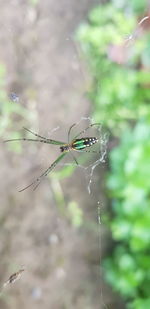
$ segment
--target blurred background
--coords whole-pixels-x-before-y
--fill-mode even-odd
[[[1,142],[0,153],[1,166],[0,179],[0,280],[1,291],[0,298],[0,309],[14,308],[91,309],[111,308],[150,309],[150,253],[149,249],[150,241],[150,111],[149,103],[150,99],[150,19],[149,15],[150,5],[149,0],[114,0],[110,1],[72,0],[52,1],[30,0],[26,1],[12,0],[8,2],[0,0],[1,13],[0,28],[0,135]],[[18,191],[38,177],[59,155],[59,147],[51,145],[23,142],[3,143],[4,139],[27,137],[31,136],[22,128],[26,127],[46,137],[67,141],[67,135],[70,125],[82,122],[82,128],[87,126],[89,116],[93,122],[102,123],[101,143],[105,146],[107,141],[107,154],[103,163],[99,161],[93,172],[90,195],[83,168],[72,165],[58,166],[40,185],[34,192],[31,188],[20,193]],[[20,280],[4,287],[10,276],[25,267]],[[97,158],[91,153],[93,165]]]

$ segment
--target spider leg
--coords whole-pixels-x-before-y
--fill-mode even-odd
[[[79,164],[77,160],[71,151],[69,151],[69,153],[72,157],[74,160],[76,164],[76,165],[80,165]]]
[[[101,153],[101,151],[97,151],[87,150],[80,150],[74,149],[74,151],[82,152],[85,153],[85,152],[90,153],[97,153],[97,154]]]
[[[47,143],[51,144],[62,145],[66,143],[62,142],[54,140],[47,138],[44,137],[38,134],[33,132],[33,131],[30,130],[25,127],[23,127],[25,130],[29,132],[35,136],[47,141]]]
[[[94,126],[99,126],[102,124],[98,123],[93,123],[95,124],[91,124],[83,130],[77,134],[74,138],[75,139],[86,132],[88,129]]]
[[[11,139],[2,141],[5,142],[3,143],[14,141],[31,141],[44,143],[56,145],[63,145],[66,143],[54,140],[41,137],[41,138],[42,139],[37,139],[25,138]],[[40,137],[41,136],[37,135],[38,136]]]
[[[34,133],[34,132],[30,130],[25,127],[23,127],[24,129],[37,137],[42,138],[44,140],[48,141],[49,145],[51,142],[51,144],[62,145],[66,143],[54,140],[47,138],[44,137],[36,133]]]
[[[23,129],[29,132],[35,136],[40,138],[45,139],[47,140],[48,139],[44,137],[36,133],[35,133],[29,129],[25,127],[23,127]]]
[[[34,189],[32,190],[35,190],[38,186],[40,183],[42,178],[47,176],[56,166],[61,159],[63,159],[63,158],[66,154],[68,152],[65,152],[63,153],[59,156],[58,157],[50,166],[50,167],[47,168],[44,173],[43,173],[34,181],[30,184],[23,188],[24,189],[19,190],[19,192],[21,192],[29,188],[30,186],[35,185]]]
[[[70,134],[72,129],[76,124],[75,122],[74,124],[70,126],[68,133],[68,145],[70,141]]]
[[[20,138],[16,139],[11,139],[2,141],[5,143],[7,142],[18,141],[31,141],[45,143],[50,144],[50,143],[48,140],[44,139],[38,139],[24,138]]]

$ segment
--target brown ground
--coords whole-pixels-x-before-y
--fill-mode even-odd
[[[0,154],[1,167],[0,178],[0,227],[1,231],[0,250],[0,281],[2,285],[14,271],[25,265],[26,270],[19,281],[5,290],[0,299],[0,309],[6,309],[10,308],[15,309],[36,308],[51,309],[97,309],[104,308],[101,292],[102,287],[104,302],[110,305],[110,296],[103,285],[99,270],[100,256],[99,234],[103,240],[105,232],[101,226],[101,234],[97,225],[97,200],[105,206],[105,199],[99,190],[99,184],[103,177],[103,167],[97,168],[94,181],[94,190],[90,196],[87,192],[82,170],[77,169],[73,176],[60,182],[53,179],[43,182],[35,192],[28,190],[18,194],[17,189],[25,185],[43,170],[56,156],[55,148],[41,145],[24,144],[22,154],[18,155],[9,151],[6,145],[1,147]],[[7,82],[6,89],[8,93],[12,91],[18,93],[20,98],[19,104],[23,104],[30,113],[28,126],[45,135],[58,125],[65,130],[58,133],[61,139],[71,124],[77,121],[83,116],[89,115],[90,107],[84,94],[86,86],[80,63],[71,38],[78,25],[86,16],[91,7],[99,1],[93,0],[66,0],[56,1],[52,0],[38,1],[37,6],[32,6],[30,1],[12,0],[8,1],[0,0],[1,15],[0,22],[0,61],[5,63],[7,71]],[[68,204],[74,200],[83,211],[84,220],[90,220],[91,224],[77,229],[66,216]],[[18,117],[14,118],[14,127],[18,130],[22,124],[20,119],[18,128]],[[102,244],[102,252],[109,246],[105,240]],[[65,202],[57,202],[59,191]],[[109,308],[118,308],[112,300]]]

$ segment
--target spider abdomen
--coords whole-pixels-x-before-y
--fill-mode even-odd
[[[72,143],[71,147],[73,148],[71,149],[77,150],[81,150],[91,146],[98,142],[98,139],[95,137],[84,137],[86,138],[75,139]]]

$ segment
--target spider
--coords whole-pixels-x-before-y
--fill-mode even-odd
[[[21,192],[27,189],[33,185],[34,187],[33,191],[37,188],[40,183],[42,178],[48,175],[56,166],[66,155],[69,152],[72,156],[78,166],[78,163],[76,159],[72,153],[72,151],[98,153],[97,151],[93,151],[87,150],[87,148],[92,146],[99,141],[97,137],[84,137],[80,138],[78,137],[85,133],[88,129],[94,126],[100,126],[100,124],[98,123],[93,123],[95,124],[90,124],[90,125],[80,132],[70,141],[70,134],[72,129],[76,124],[71,125],[68,132],[68,141],[67,143],[59,141],[46,138],[38,134],[37,134],[26,128],[24,128],[25,130],[29,132],[36,137],[37,137],[37,139],[27,138],[9,139],[4,141],[5,142],[18,141],[31,141],[57,145],[60,147],[60,151],[61,153],[53,163],[37,178],[31,183],[19,191],[20,192]]]

